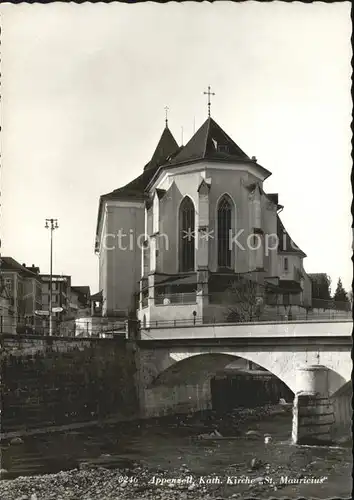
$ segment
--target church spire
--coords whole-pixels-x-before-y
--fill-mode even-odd
[[[165,128],[169,129],[168,128],[168,115],[169,107],[167,106],[165,106]]]
[[[168,127],[168,121],[166,116],[166,126],[163,131],[157,146],[152,157],[150,161],[144,168],[144,170],[155,168],[166,162],[168,157],[176,153],[180,149],[170,130]]]
[[[215,93],[211,92],[211,88],[212,87],[208,86],[208,90],[206,91],[204,91],[204,95],[208,95],[208,115],[209,119],[211,115],[210,111],[211,103],[210,97],[212,96],[215,96]]]

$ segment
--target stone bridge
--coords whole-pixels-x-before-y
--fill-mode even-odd
[[[236,365],[243,360],[251,361],[267,370],[284,382],[296,396],[307,393],[326,399],[334,399],[336,394],[351,378],[352,364],[351,353],[352,341],[351,334],[352,322],[332,322],[312,325],[295,323],[283,325],[217,325],[183,328],[168,328],[142,331],[141,340],[137,341],[139,365],[138,369],[140,385],[140,406],[145,417],[181,412],[198,411],[211,408],[211,397],[210,380],[219,371],[232,364]],[[302,440],[295,436],[296,441]]]

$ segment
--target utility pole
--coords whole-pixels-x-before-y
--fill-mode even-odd
[[[45,219],[45,228],[50,230],[50,272],[49,295],[49,336],[52,336],[53,331],[52,312],[52,277],[53,271],[52,267],[53,253],[53,231],[59,227],[57,219],[49,218],[51,219]]]

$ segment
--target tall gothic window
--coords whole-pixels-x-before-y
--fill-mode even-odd
[[[193,202],[189,197],[185,197],[180,206],[179,219],[180,243],[180,252],[179,265],[180,271],[186,272],[195,270],[195,211]]]
[[[230,241],[231,243],[232,215],[232,203],[228,195],[224,195],[220,200],[218,206],[217,212],[218,230],[218,267],[231,268],[231,248]]]

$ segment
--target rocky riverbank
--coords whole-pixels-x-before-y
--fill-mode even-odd
[[[139,500],[148,499],[173,500],[188,499],[219,500],[233,498],[239,499],[254,498],[265,499],[287,497],[293,498],[301,496],[315,498],[315,496],[306,494],[307,485],[318,493],[317,498],[328,498],[325,492],[329,477],[322,473],[318,474],[318,464],[312,463],[308,468],[296,471],[292,468],[274,469],[268,464],[261,465],[254,470],[250,464],[246,473],[240,474],[240,464],[232,464],[223,475],[211,473],[203,476],[193,474],[185,465],[176,470],[149,470],[136,465],[133,469],[109,470],[100,467],[96,468],[79,469],[36,477],[20,477],[12,481],[1,481],[0,486],[0,497],[5,500],[94,500],[98,499],[113,500]],[[347,471],[349,477],[350,470],[348,466]]]
[[[50,434],[45,442],[42,435],[32,445],[27,437],[21,442],[6,445],[17,453],[8,472],[3,470],[0,484],[0,498],[6,500],[126,500],[156,499],[161,500],[197,499],[210,500],[255,498],[259,499],[280,498],[312,498],[351,497],[351,454],[349,448],[342,447],[324,448],[299,447],[290,445],[289,440],[291,428],[291,409],[278,406],[268,406],[255,409],[238,409],[227,415],[218,415],[213,411],[197,414],[131,423],[124,426],[111,427],[66,434]],[[57,452],[59,443],[65,451],[67,459],[75,460],[73,465],[63,462],[61,472],[22,476],[12,479],[6,479],[16,470],[16,460],[33,460],[33,447],[37,445],[37,454],[49,454],[39,457],[42,464]],[[28,471],[36,470],[39,462],[35,462]]]

